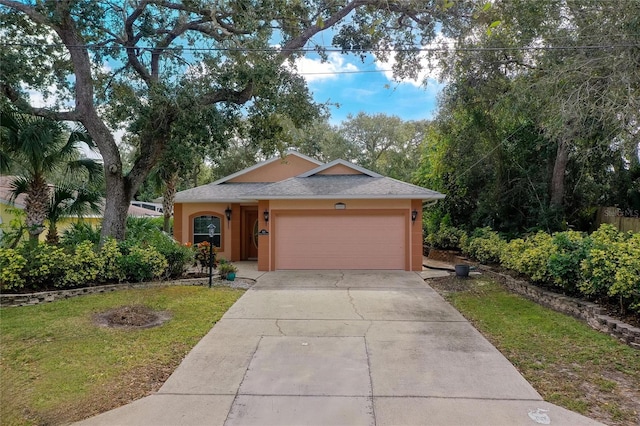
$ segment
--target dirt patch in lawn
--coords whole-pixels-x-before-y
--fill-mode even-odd
[[[90,398],[85,399],[81,403],[75,402],[59,406],[52,410],[40,413],[36,417],[40,424],[65,424],[81,420],[103,413],[130,403],[158,391],[180,362],[179,358],[168,363],[143,366],[134,369],[126,373],[126,380],[118,379],[100,386],[99,392],[92,392]]]
[[[105,312],[99,313],[94,316],[94,322],[98,325],[104,327],[133,329],[134,328],[149,328],[161,325],[172,317],[168,311],[155,311],[145,306],[139,305],[133,305],[131,306],[122,306]]]

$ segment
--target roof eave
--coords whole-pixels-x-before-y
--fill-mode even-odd
[[[423,201],[429,201],[443,199],[447,196],[440,194],[425,197],[425,194],[402,195],[398,194],[386,195],[350,195],[332,194],[330,195],[300,196],[299,195],[293,196],[257,196],[253,198],[258,201],[263,200],[328,200],[351,199],[393,199],[397,200],[404,199],[413,199],[411,200],[419,199]]]

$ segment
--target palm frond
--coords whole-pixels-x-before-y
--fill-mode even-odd
[[[10,193],[11,191],[10,200],[13,204],[19,195],[28,193],[30,185],[30,179],[22,176],[17,176],[10,184]]]

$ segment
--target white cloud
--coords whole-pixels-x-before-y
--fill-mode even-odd
[[[445,78],[442,75],[442,70],[437,59],[430,58],[431,54],[428,49],[440,49],[444,50],[454,48],[456,40],[443,36],[440,32],[432,42],[425,47],[425,52],[421,53],[420,62],[422,69],[418,74],[416,79],[404,78],[399,79],[394,78],[392,70],[396,62],[395,58],[391,54],[386,61],[382,61],[376,57],[375,65],[377,69],[383,71],[383,73],[388,80],[398,82],[410,84],[416,87],[423,86],[425,82],[434,83]]]
[[[336,52],[332,52],[328,54],[328,59],[325,63],[319,58],[312,59],[305,56],[297,59],[295,63],[297,70],[305,79],[309,83],[317,81],[339,79],[339,73],[350,72],[358,72],[357,66],[346,61],[344,56]]]

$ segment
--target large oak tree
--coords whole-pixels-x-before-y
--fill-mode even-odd
[[[91,0],[0,0],[0,20],[3,30],[1,90],[2,95],[28,113],[55,119],[81,122],[94,140],[104,160],[107,193],[102,231],[104,236],[124,237],[126,213],[129,201],[163,153],[169,140],[173,123],[189,108],[214,108],[222,117],[246,104],[243,113],[269,123],[269,116],[277,112],[301,121],[312,115],[312,103],[304,82],[287,63],[303,53],[306,48],[325,53],[327,46],[309,45],[315,35],[330,29],[334,45],[344,52],[364,53],[373,50],[382,59],[390,55],[396,56],[396,74],[415,76],[419,69],[418,48],[433,39],[439,22],[446,31],[448,17],[463,13],[450,1],[396,0],[233,0],[229,1],[205,0],[174,1],[168,0],[95,1]],[[132,169],[124,170],[119,148],[109,125],[122,124],[122,119],[137,121],[143,113],[145,117],[138,133],[139,147]],[[44,93],[54,88],[59,101],[56,107],[43,107],[29,103],[25,90],[30,89]]]

